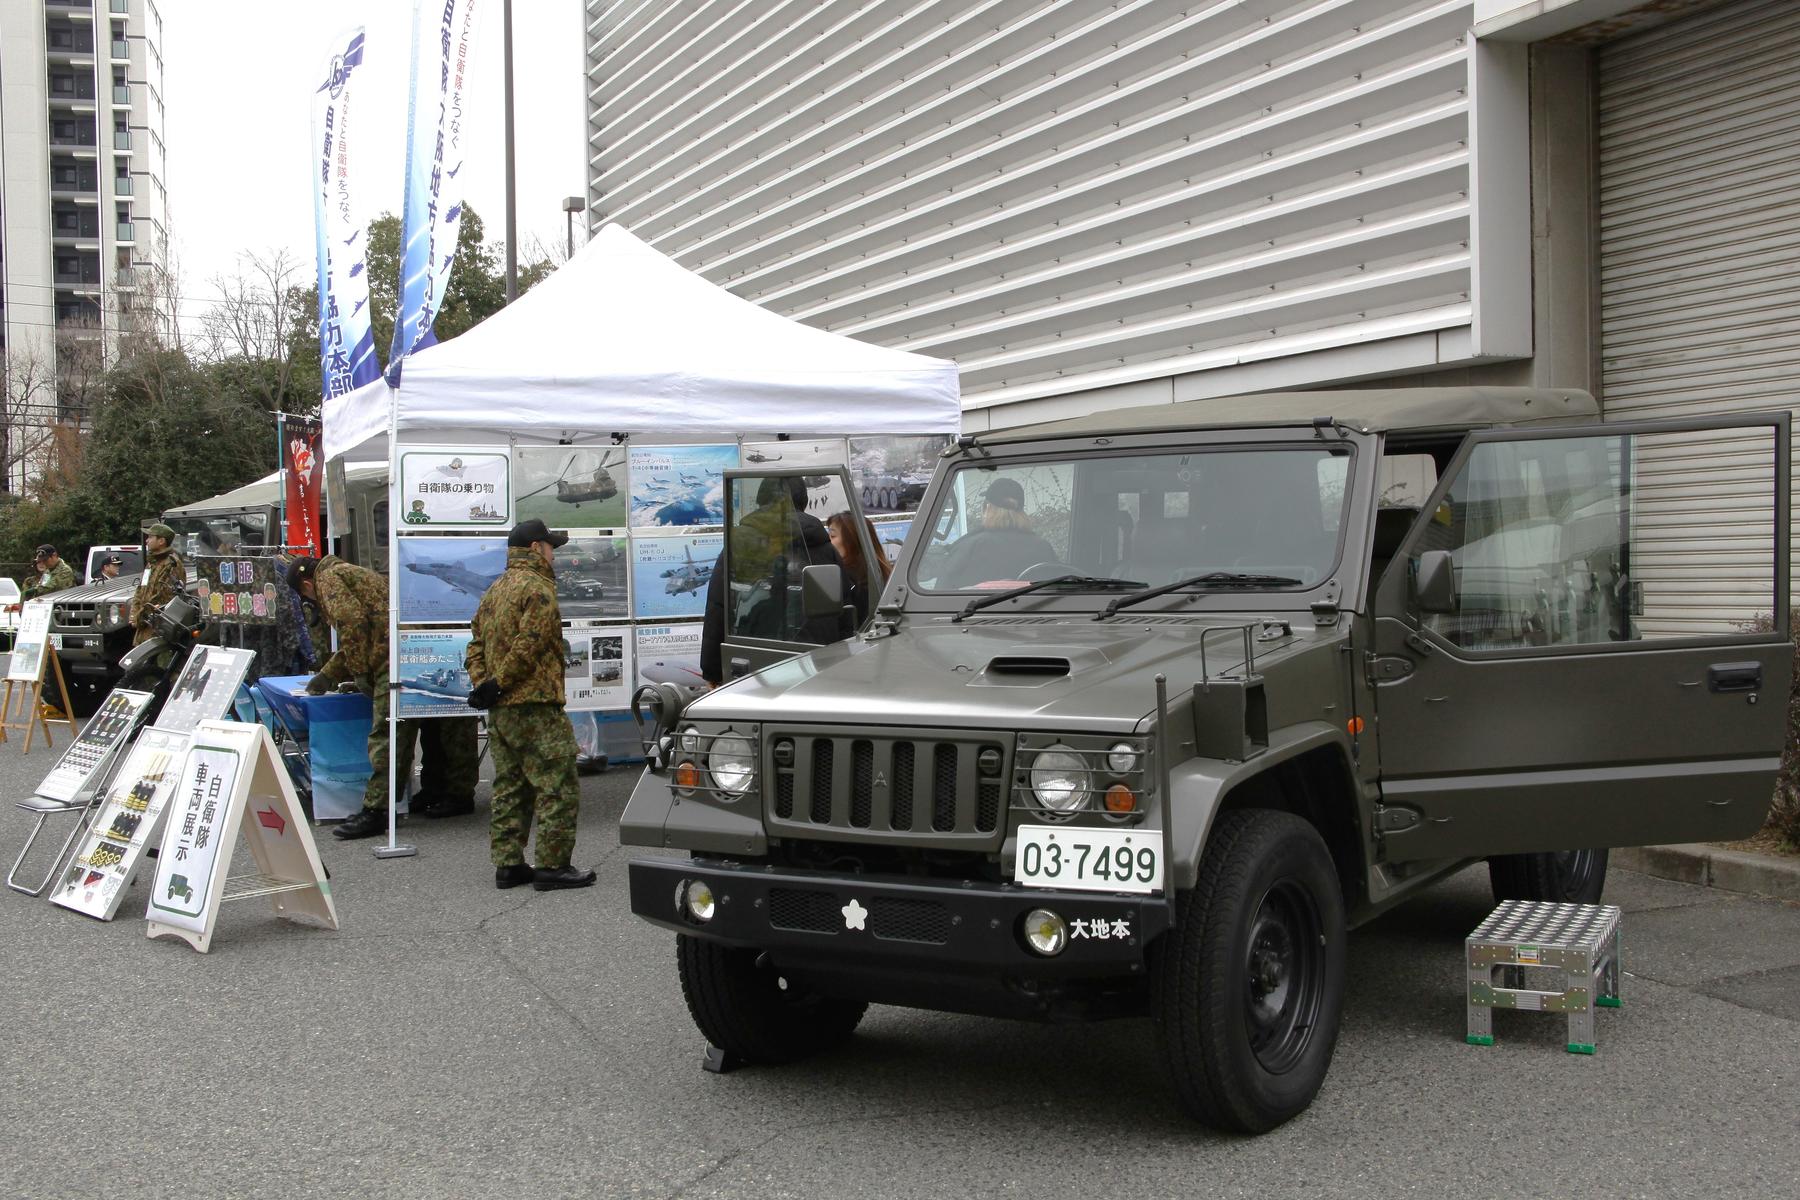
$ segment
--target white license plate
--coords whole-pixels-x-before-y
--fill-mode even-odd
[[[1161,830],[1135,831],[1023,824],[1018,831],[1014,879],[1023,886],[1113,892],[1148,893],[1161,889],[1164,869]]]

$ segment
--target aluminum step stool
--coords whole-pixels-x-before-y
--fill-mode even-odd
[[[1595,1052],[1594,1007],[1620,1007],[1620,910],[1614,906],[1512,900],[1501,903],[1466,940],[1468,1001],[1466,1041],[1478,1045],[1493,1045],[1492,1012],[1498,1008],[1568,1013],[1568,1052],[1590,1054]],[[1545,968],[1563,971],[1563,990],[1524,988],[1524,968]],[[1496,970],[1501,973],[1506,986],[1495,985]]]

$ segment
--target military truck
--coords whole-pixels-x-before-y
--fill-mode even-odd
[[[678,692],[639,694],[656,717],[654,754],[620,821],[623,842],[664,852],[629,863],[632,911],[676,934],[680,986],[716,1065],[784,1062],[848,1039],[871,1002],[1054,1021],[1149,1015],[1177,1098],[1199,1120],[1234,1131],[1267,1131],[1311,1104],[1328,1070],[1344,1002],[1347,932],[1465,864],[1486,859],[1496,897],[1589,902],[1601,897],[1609,846],[1746,837],[1763,822],[1783,741],[1788,678],[1788,414],[1605,424],[1590,396],[1569,390],[1430,389],[1272,395],[1155,406],[961,438],[940,463],[892,575],[867,623],[848,638],[819,646],[842,601],[840,569],[805,563],[799,539],[770,548],[768,519],[752,510],[765,470],[727,473],[725,685],[684,705]],[[1446,989],[1455,988],[1454,946],[1443,946]]]

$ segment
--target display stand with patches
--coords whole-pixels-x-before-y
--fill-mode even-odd
[[[277,916],[330,929],[339,928],[330,886],[299,801],[267,729],[261,725],[207,720],[195,730],[167,810],[155,879],[146,913],[148,937],[176,936],[203,953],[209,951],[221,903],[270,896]],[[233,854],[240,833],[256,863],[255,873],[230,875]]]
[[[147,692],[116,690],[110,694],[31,797],[16,801],[16,806],[37,818],[7,877],[8,887],[32,896],[41,894],[50,884],[82,831],[109,769],[142,720],[154,696]],[[66,815],[73,818],[71,829],[41,880],[34,887],[22,885],[17,878],[38,837],[52,818]]]
[[[57,695],[67,704],[69,693],[60,666],[60,658],[52,648],[50,630],[53,602],[49,600],[35,600],[24,603],[0,700],[0,743],[8,740],[8,731],[23,730],[26,734],[22,752],[28,755],[35,729],[41,726],[46,746],[53,746],[50,728],[52,722],[65,724],[74,732],[74,720],[66,712],[54,718],[48,717],[43,701],[46,660],[57,685]]]

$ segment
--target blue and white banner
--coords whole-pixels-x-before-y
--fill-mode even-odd
[[[313,101],[313,122],[316,184],[314,198],[318,270],[319,334],[323,397],[343,395],[380,377],[373,344],[366,263],[367,220],[351,182],[352,131],[350,79],[364,59],[364,31],[359,28],[338,40]]]
[[[468,131],[466,92],[477,16],[482,0],[415,0],[407,154],[398,311],[388,369],[389,382],[397,386],[405,355],[433,344],[432,325],[444,295],[454,260],[462,211],[461,181]]]

